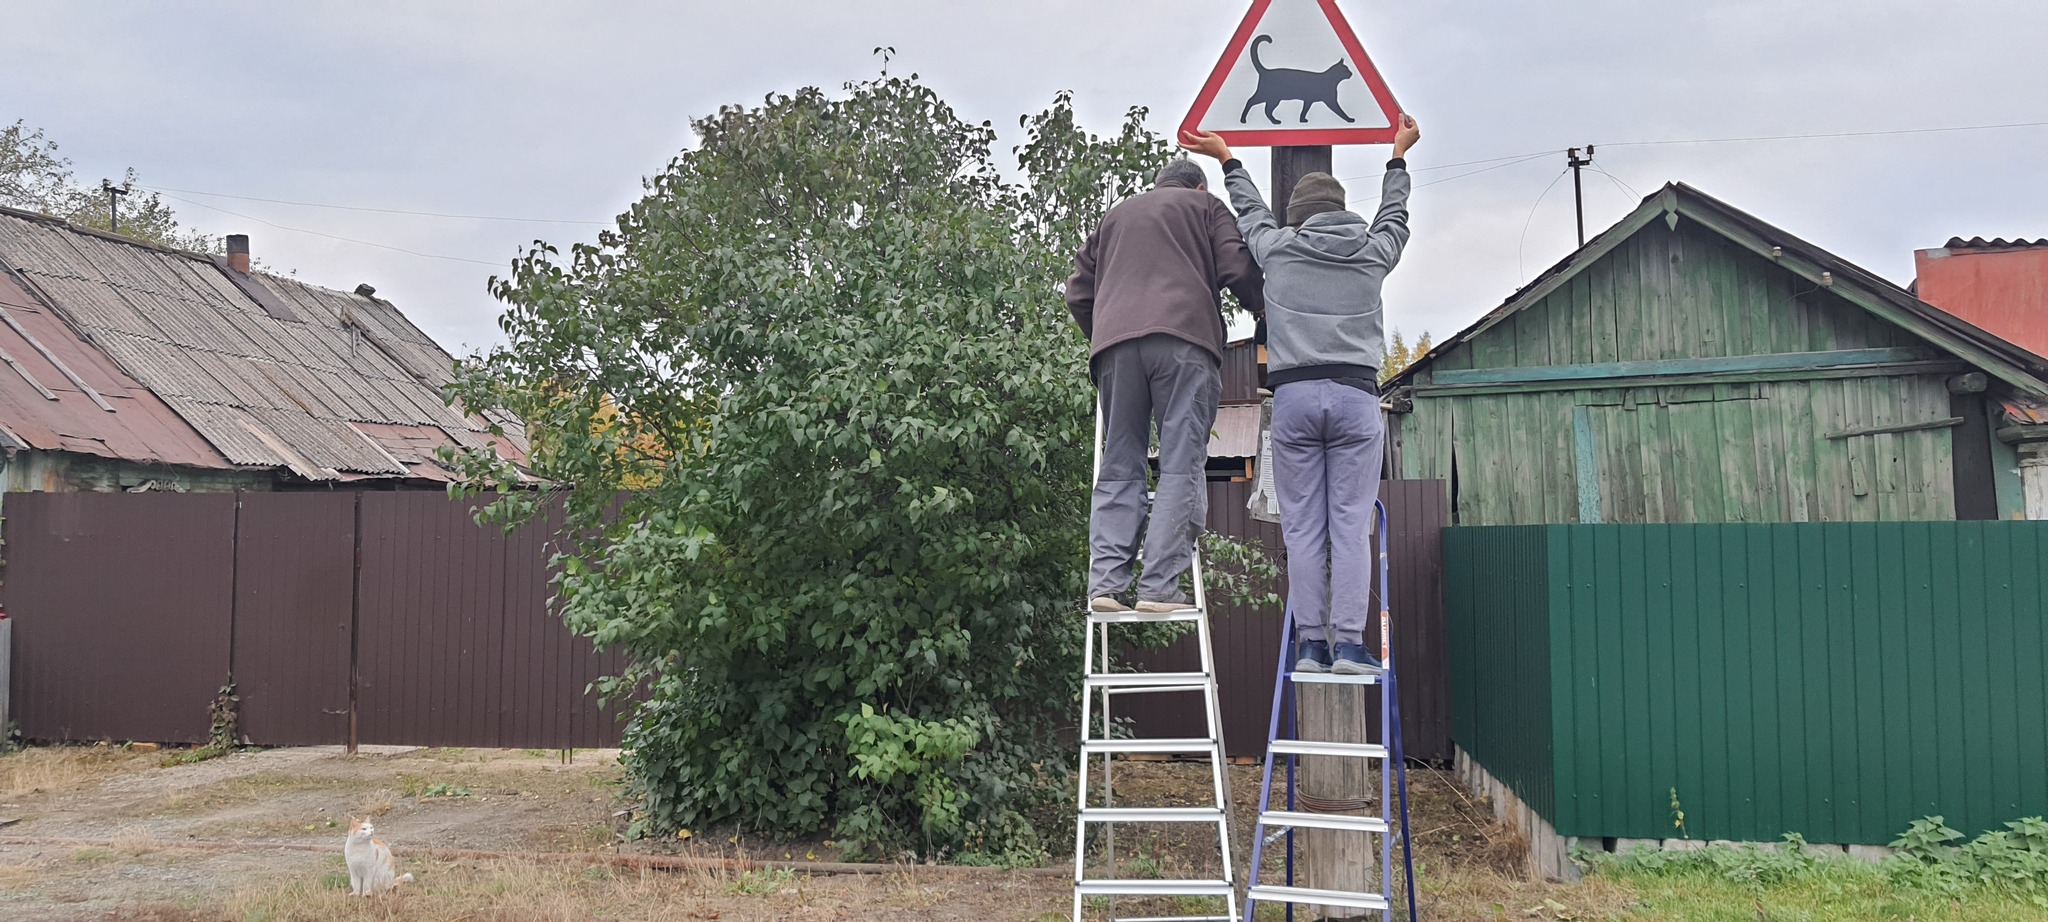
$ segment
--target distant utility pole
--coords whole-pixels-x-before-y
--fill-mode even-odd
[[[118,220],[118,204],[119,198],[130,193],[130,186],[126,183],[116,187],[110,180],[103,179],[102,189],[108,196],[110,215],[110,231],[117,233],[119,229]]]
[[[1586,242],[1585,222],[1583,201],[1582,168],[1592,164],[1595,151],[1594,145],[1589,144],[1584,149],[1585,155],[1583,160],[1580,156],[1580,149],[1575,147],[1568,150],[1568,164],[1573,173],[1577,221],[1578,246],[1583,247]]]

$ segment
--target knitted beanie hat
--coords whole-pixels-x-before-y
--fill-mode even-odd
[[[1288,206],[1287,219],[1290,226],[1298,227],[1309,218],[1318,214],[1344,210],[1346,205],[1344,189],[1340,182],[1328,173],[1313,172],[1301,177],[1294,190]]]

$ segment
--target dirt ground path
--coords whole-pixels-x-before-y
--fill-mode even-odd
[[[377,748],[352,758],[333,746],[241,753],[192,765],[157,767],[160,757],[93,747],[39,750],[0,759],[0,919],[23,922],[116,920],[473,919],[862,919],[878,917],[948,920],[1043,917],[1065,905],[1067,887],[1058,876],[879,869],[874,875],[811,875],[772,870],[639,870],[574,860],[574,856],[674,853],[680,849],[618,844],[621,772],[614,752],[580,752],[566,765],[558,753]],[[380,900],[349,899],[339,847],[350,816],[370,816],[418,883]],[[739,849],[706,845],[687,852],[738,854]],[[494,855],[436,856],[457,850]]]
[[[73,747],[0,756],[0,919],[42,922],[107,919],[181,922],[324,922],[359,919],[567,920],[780,919],[1065,920],[1071,900],[1064,860],[1037,871],[884,867],[858,874],[826,874],[758,867],[639,868],[615,862],[617,856],[698,856],[837,861],[822,845],[749,842],[706,831],[689,843],[619,843],[622,775],[615,752],[579,753],[567,764],[558,753],[381,748],[351,758],[333,746],[242,753],[191,765],[159,767],[160,754],[131,754],[114,747]],[[1473,909],[1553,891],[1514,878],[1518,843],[1503,839],[1485,810],[1435,772],[1420,771],[1412,777],[1418,856],[1432,871],[1422,904],[1433,918],[1482,918]],[[340,844],[350,816],[370,816],[417,882],[377,901],[348,898]],[[1198,865],[1215,862],[1213,839],[1181,841],[1186,831],[1132,832],[1117,846],[1119,874],[1191,876]],[[1199,765],[1134,763],[1118,768],[1118,802],[1125,805],[1190,803],[1208,797],[1207,772]],[[1259,787],[1253,766],[1235,766],[1231,776],[1237,844],[1247,842]]]

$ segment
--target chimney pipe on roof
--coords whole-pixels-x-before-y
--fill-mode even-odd
[[[227,260],[230,268],[240,273],[247,274],[251,269],[251,263],[249,237],[243,234],[233,234],[226,237]]]

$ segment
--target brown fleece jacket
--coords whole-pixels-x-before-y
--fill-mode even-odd
[[[1091,358],[1114,344],[1153,334],[1168,334],[1204,348],[1221,360],[1225,332],[1218,291],[1227,286],[1254,315],[1263,313],[1263,279],[1225,202],[1205,191],[1171,182],[1115,205],[1075,257],[1076,271],[1065,286],[1068,306],[1077,323],[1091,341]]]

